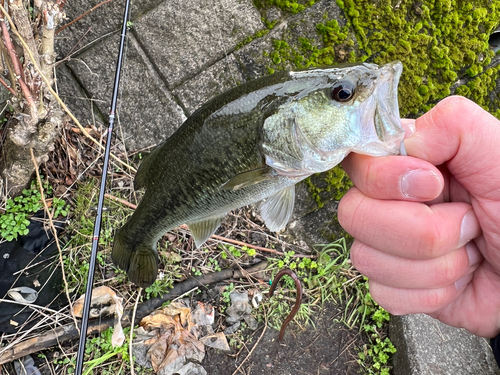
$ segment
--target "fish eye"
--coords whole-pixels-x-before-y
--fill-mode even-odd
[[[338,102],[346,102],[350,100],[354,95],[354,86],[349,82],[339,82],[333,86],[331,93],[332,99]]]

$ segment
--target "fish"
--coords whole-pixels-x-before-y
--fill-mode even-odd
[[[397,90],[403,67],[399,60],[381,66],[370,63],[353,64],[279,72],[244,83],[212,99],[195,111],[166,141],[151,152],[140,165],[134,180],[134,189],[145,189],[145,193],[136,210],[124,225],[116,231],[113,243],[112,258],[115,265],[126,272],[130,281],[144,289],[156,280],[158,269],[157,241],[167,232],[183,224],[188,225],[196,246],[200,247],[217,229],[229,211],[261,201],[261,215],[269,231],[280,231],[285,227],[293,211],[295,196],[295,184],[313,174],[326,171],[338,165],[351,151],[373,156],[398,155],[404,134],[400,121]]]

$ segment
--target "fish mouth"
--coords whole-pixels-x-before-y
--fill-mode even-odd
[[[380,142],[378,146],[388,154],[398,154],[400,149],[401,143],[404,137],[404,130],[401,125],[398,101],[398,85],[403,69],[403,65],[399,60],[380,66],[380,73],[376,89],[376,107],[374,117],[374,125],[377,136]]]

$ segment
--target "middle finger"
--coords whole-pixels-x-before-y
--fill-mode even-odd
[[[411,259],[430,259],[438,257],[463,245],[480,234],[481,230],[478,221],[470,204],[462,202],[442,203],[429,206],[416,202],[393,201],[374,199],[365,195],[357,188],[353,186],[341,200],[338,209],[338,219],[343,228],[356,239],[376,249],[386,253]]]

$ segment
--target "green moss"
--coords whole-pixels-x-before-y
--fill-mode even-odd
[[[397,9],[387,0],[375,2],[366,0],[362,1],[345,0],[342,4],[337,2],[344,11],[356,35],[360,48],[361,58],[364,54],[367,60],[380,64],[395,60],[401,60],[405,67],[399,88],[400,110],[402,116],[414,116],[422,113],[439,100],[450,95],[452,86],[459,77],[477,77],[490,62],[493,55],[487,43],[488,36],[498,25],[500,18],[500,5],[499,1],[478,0],[466,2],[455,0],[400,1]],[[462,88],[459,93],[486,105],[487,90],[466,90]],[[489,104],[489,109],[493,112],[499,104],[495,101]],[[489,80],[489,88],[494,80]]]
[[[294,14],[301,12],[310,6],[314,5],[317,0],[254,0],[254,5],[259,9],[263,9],[269,6],[274,6],[284,11]]]
[[[266,30],[261,30],[252,35],[247,37],[247,38],[236,45],[235,49],[237,50],[249,43],[255,39],[266,35],[269,33],[270,29],[264,29]]]
[[[316,202],[319,208],[322,208],[327,201],[332,200],[340,200],[347,191],[353,185],[344,170],[339,165],[326,172],[314,175],[306,179],[305,183],[311,195]]]
[[[483,76],[483,72],[490,63],[494,54],[489,48],[487,41],[490,34],[498,26],[500,18],[500,1],[478,0],[465,2],[456,0],[427,0],[420,2],[409,0],[398,1],[398,7],[393,6],[393,2],[389,0],[372,1],[366,0],[336,0],[348,20],[346,27],[341,27],[336,20],[326,20],[316,26],[323,45],[315,46],[313,42],[301,37],[294,43],[276,43],[272,60],[274,69],[285,69],[291,67],[300,67],[330,65],[345,61],[354,62],[366,61],[381,64],[395,60],[403,61],[404,69],[399,88],[400,112],[403,117],[415,117],[430,109],[436,102],[452,93],[451,89],[459,77],[475,81],[467,89],[463,88],[456,93],[467,96],[495,113],[500,104],[497,98],[489,98],[486,88],[495,89],[493,83],[499,71],[489,72],[491,79],[487,79],[488,84],[478,88],[476,77]]]

